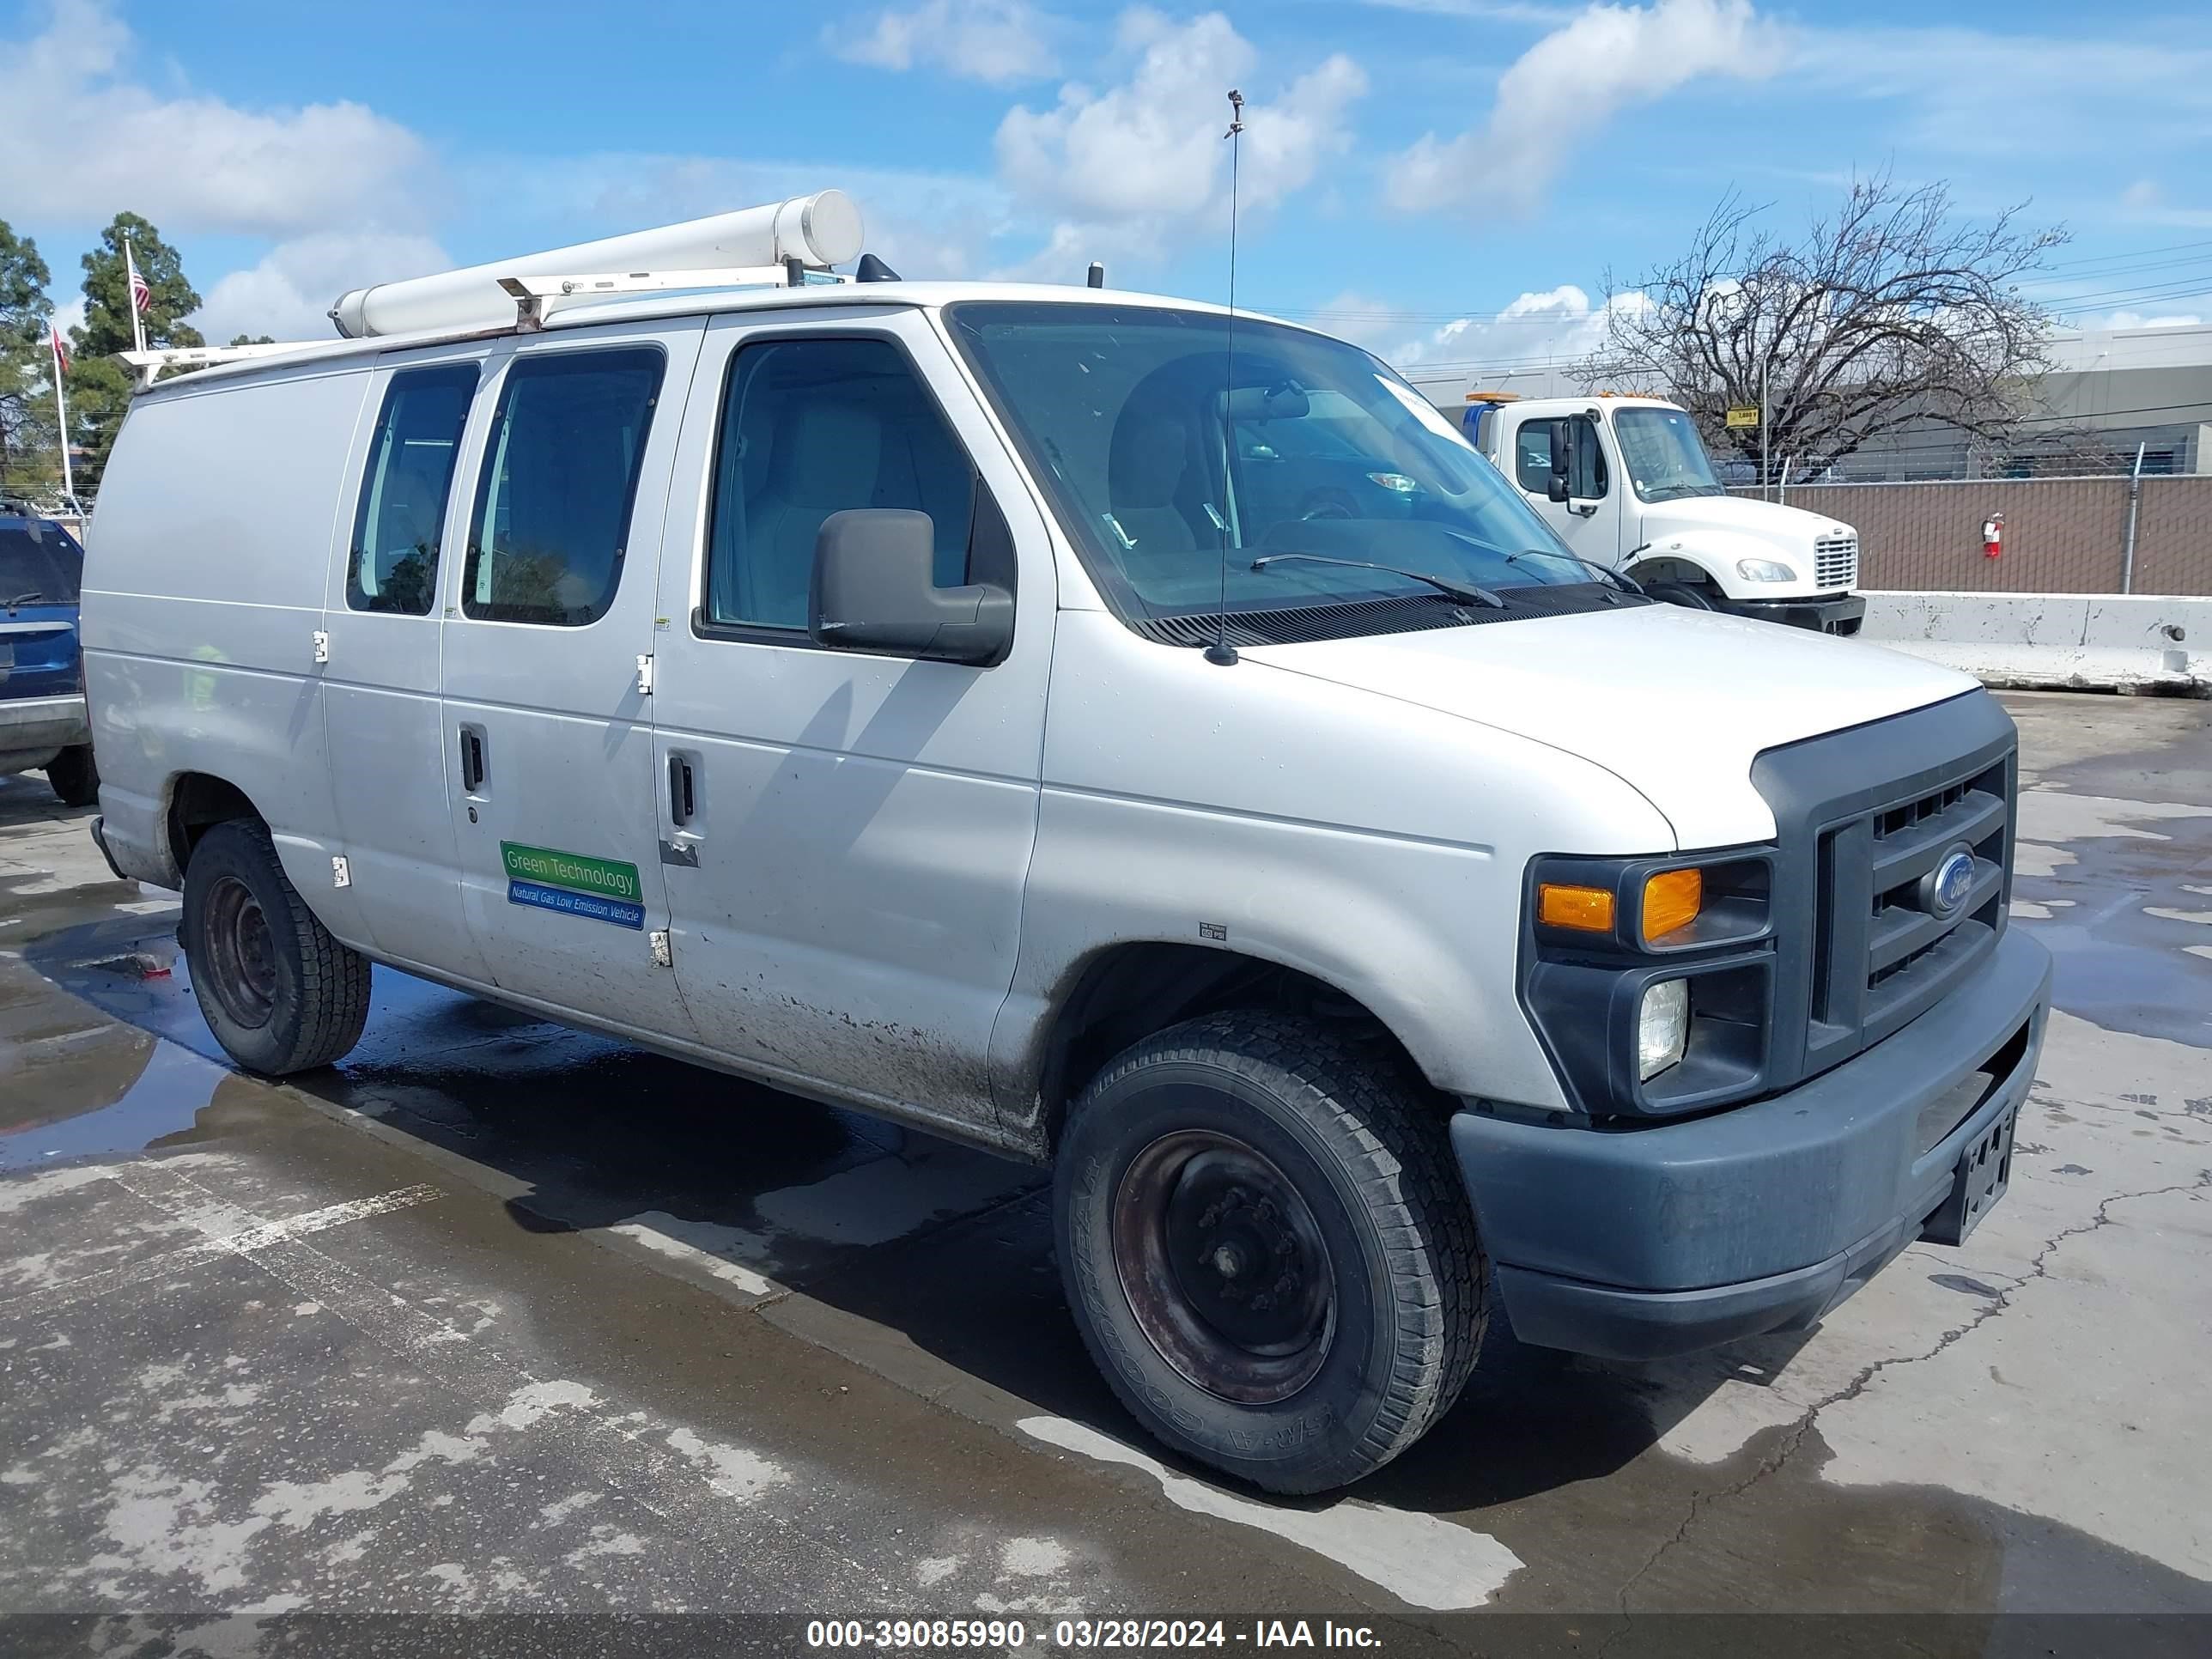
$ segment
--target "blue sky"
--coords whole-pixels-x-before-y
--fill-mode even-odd
[[[1984,216],[2026,199],[2027,219],[2073,231],[2039,294],[2084,324],[2212,316],[2212,53],[2198,13],[2030,3],[1769,5],[1749,0],[1661,0],[1612,7],[1431,0],[1282,0],[1205,7],[1018,0],[515,5],[386,0],[369,9],[242,0],[140,5],[117,0],[0,0],[0,216],[39,239],[61,301],[75,299],[77,257],[114,210],[143,211],[183,251],[211,333],[314,334],[340,289],[838,185],[860,201],[875,247],[908,275],[1070,279],[1102,258],[1115,283],[1219,299],[1225,293],[1226,87],[1248,97],[1241,301],[1323,322],[1413,364],[1517,362],[1586,347],[1610,270],[1626,278],[1674,252],[1720,194],[1737,188],[1787,228],[1834,200],[1855,172],[1948,181],[1962,212]]]

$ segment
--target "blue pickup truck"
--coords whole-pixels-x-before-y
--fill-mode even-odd
[[[0,774],[43,769],[60,800],[71,806],[90,805],[97,801],[99,781],[90,740],[78,631],[78,609],[84,550],[60,524],[37,517],[0,515]]]

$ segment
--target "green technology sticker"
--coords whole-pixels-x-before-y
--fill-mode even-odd
[[[513,902],[608,922],[633,929],[641,929],[645,916],[637,869],[631,864],[501,841],[502,864],[509,878],[508,898]]]

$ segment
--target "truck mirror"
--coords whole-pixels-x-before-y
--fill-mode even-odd
[[[817,532],[811,588],[809,634],[817,643],[832,648],[871,651],[984,666],[1003,659],[1011,643],[1014,618],[1013,595],[992,582],[939,588],[934,582],[935,547],[933,522],[925,512],[872,507],[829,514]]]
[[[1566,419],[1555,419],[1547,422],[1550,447],[1550,471],[1547,486],[1547,499],[1553,503],[1565,503],[1571,501],[1573,454],[1572,422]]]

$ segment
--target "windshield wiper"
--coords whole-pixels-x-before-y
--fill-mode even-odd
[[[20,595],[8,601],[6,608],[12,611],[21,605],[40,600],[43,597],[42,592],[34,590]]]
[[[1504,556],[1506,563],[1514,565],[1525,557],[1540,557],[1568,560],[1594,572],[1612,586],[1642,597],[1648,597],[1639,585],[1620,572],[1583,556],[1563,550],[1530,549]]]
[[[1249,568],[1257,572],[1278,562],[1308,562],[1334,567],[1376,571],[1422,582],[1457,601],[1504,609],[1507,602],[1488,589],[1425,573],[1372,562],[1353,561],[1310,554],[1292,552],[1270,555],[1254,560]]]

